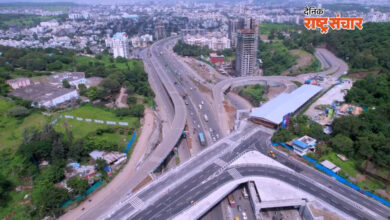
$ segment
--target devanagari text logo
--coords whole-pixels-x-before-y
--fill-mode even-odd
[[[339,30],[343,29],[348,30],[354,30],[357,28],[360,30],[364,29],[363,28],[363,18],[361,17],[340,17],[340,14],[337,14],[336,17],[305,17],[304,20],[304,26],[309,30],[315,30],[318,28],[320,29],[322,34],[324,34],[328,33],[330,27],[333,30]],[[311,6],[310,7],[306,6],[304,10],[304,14],[307,15],[321,15],[325,14],[323,9],[319,9]]]

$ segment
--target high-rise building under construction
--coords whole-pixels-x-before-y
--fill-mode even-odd
[[[237,31],[236,62],[236,67],[235,65],[236,72],[236,76],[248,76],[257,75],[256,63],[257,59],[258,35],[258,28],[256,23],[254,19],[248,18],[250,19],[245,19],[244,28]]]

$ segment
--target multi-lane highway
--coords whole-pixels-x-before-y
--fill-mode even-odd
[[[177,59],[173,53],[172,48],[177,39],[178,38],[169,38],[159,42],[156,46],[157,51],[159,51],[158,57],[162,63],[166,64],[167,71],[171,73],[169,76],[171,80],[177,82],[177,86],[181,92],[187,94],[187,102],[189,105],[189,113],[195,126],[194,125],[195,135],[200,131],[204,133],[209,140],[209,144],[214,142],[220,138],[220,131],[219,124],[217,120],[216,113],[212,108],[213,107],[204,97],[195,83],[203,82],[196,73],[184,63]],[[202,84],[203,86],[208,87],[208,83]]]
[[[221,168],[218,164],[224,163],[228,164],[243,152],[249,149],[259,151],[265,154],[271,146],[266,142],[271,135],[252,128],[238,133],[234,133],[212,146],[174,170],[168,173],[119,205],[117,210],[112,210],[103,217],[110,219],[164,219],[172,217],[191,206],[191,201],[199,201],[224,183],[231,181],[233,177],[225,171],[220,172]],[[277,160],[295,171],[295,173],[277,170],[277,168],[255,165],[234,168],[243,176],[268,176],[291,184],[300,183],[306,191],[336,207],[348,214],[359,219],[369,219],[387,217],[390,212],[388,208],[358,192],[353,190],[318,171],[286,156],[277,152]],[[320,74],[325,76],[329,74],[337,78],[347,70],[345,63],[324,51],[318,50],[331,67]],[[157,48],[166,67],[170,69],[172,76],[183,69],[180,63],[176,63],[174,56],[170,56],[168,50],[169,40],[161,41],[164,46]],[[284,83],[288,91],[294,87],[290,81],[296,79],[301,81],[306,76],[290,77],[261,77],[255,80],[265,80],[269,83]],[[242,78],[231,80],[230,85],[248,80]],[[379,216],[373,216],[365,211],[362,207],[372,210]],[[186,81],[181,79],[180,86],[187,87]],[[221,84],[220,95],[226,86]],[[249,131],[255,131],[252,135],[248,135]],[[360,206],[351,201],[359,201]],[[172,81],[179,78],[171,78]],[[196,94],[190,97],[196,98]],[[216,159],[220,162],[215,163]]]
[[[256,127],[251,126],[239,132],[230,135],[179,167],[165,175],[159,180],[145,188],[110,213],[104,218],[111,219],[169,219],[192,206],[193,201],[199,201],[224,184],[234,180],[251,176],[261,176],[270,177],[294,185],[299,185],[301,189],[326,202],[353,217],[359,219],[386,219],[390,213],[390,209],[363,195],[341,184],[327,176],[309,167],[299,163],[280,153],[277,154],[278,161],[294,170],[290,171],[270,166],[249,164],[244,166],[231,167],[227,166],[244,152],[253,150],[265,153],[269,148],[268,142],[270,135]],[[232,176],[231,169],[240,174]],[[366,208],[372,211],[378,215],[366,212]]]
[[[262,128],[251,126],[242,131],[234,132],[227,137],[220,140],[188,161],[149,184],[134,195],[128,196],[130,191],[139,183],[165,159],[180,138],[188,115],[193,116],[194,124],[200,123],[199,130],[205,132],[209,126],[220,132],[217,119],[210,121],[214,114],[220,115],[219,111],[208,105],[196,89],[193,81],[182,74],[185,67],[172,56],[169,45],[173,39],[166,39],[156,43],[140,54],[150,75],[157,84],[154,88],[156,93],[162,92],[163,106],[168,112],[173,113],[169,129],[164,136],[162,141],[151,154],[140,166],[128,182],[124,183],[97,205],[86,211],[77,219],[93,219],[102,218],[119,219],[123,218],[140,219],[166,219],[191,206],[191,201],[197,201],[203,198],[210,192],[218,188],[221,183],[231,181],[233,177],[226,174],[226,170],[222,171],[219,164],[224,163],[228,164],[244,152],[248,150],[257,150],[265,154],[270,147],[267,141],[272,133],[262,132]],[[287,180],[280,176],[272,176],[267,170],[275,169],[255,166],[234,168],[243,176],[254,175],[267,176],[285,181],[300,181],[308,185],[310,189],[316,189],[308,193],[313,193],[318,190],[325,196],[324,200],[353,216],[357,216],[361,218],[371,218],[364,210],[350,205],[345,198],[358,202],[363,206],[382,216],[388,216],[390,212],[388,208],[365,196],[335,181],[329,177],[299,162],[278,153],[278,161],[296,171],[298,173],[283,173],[288,176]],[[331,66],[324,74],[341,75],[347,67],[337,60],[334,64],[328,60]],[[202,121],[202,116],[205,112],[210,116],[208,122]],[[318,184],[328,187],[328,190],[317,189]],[[224,86],[217,92],[221,94]],[[183,99],[183,93],[189,94]],[[202,110],[196,105],[202,104]],[[280,79],[272,79],[278,83]],[[270,82],[272,78],[265,78]],[[330,188],[333,193],[329,193]],[[328,202],[327,198],[332,198]],[[215,163],[217,159],[219,163]]]

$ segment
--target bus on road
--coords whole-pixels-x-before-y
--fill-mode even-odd
[[[206,141],[203,133],[201,132],[200,131],[198,137],[199,135],[199,140],[201,145],[204,146],[206,145]]]

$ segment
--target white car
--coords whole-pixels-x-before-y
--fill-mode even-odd
[[[246,212],[242,212],[242,215],[244,220],[248,219],[247,216]]]

